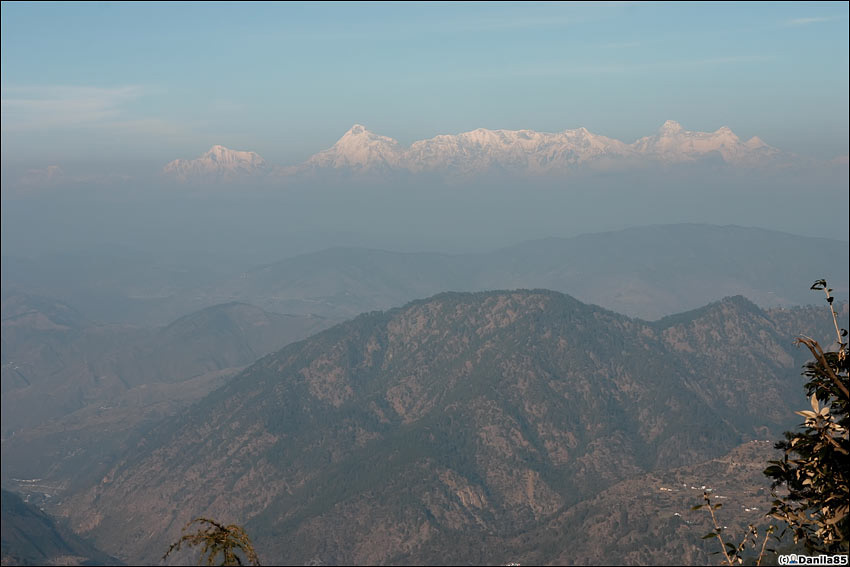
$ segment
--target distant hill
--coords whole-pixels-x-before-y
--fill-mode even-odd
[[[320,317],[279,315],[240,302],[214,306],[186,316],[161,329],[95,324],[60,301],[26,294],[4,292],[2,308],[2,473],[5,478],[73,478],[85,470],[103,465],[137,428],[144,428],[214,390],[244,366],[283,346],[329,326],[333,322]]]
[[[217,277],[222,277],[230,271],[219,273],[208,263],[205,268],[186,262],[164,262],[155,256],[86,251],[82,252],[49,254],[36,257],[5,255],[0,258],[3,295],[22,294],[31,298],[41,296],[67,304],[93,321],[150,326],[164,325],[179,317],[211,305],[192,306],[176,313],[169,312],[162,315],[157,313],[163,301],[181,291],[194,288]]]
[[[556,290],[631,316],[652,319],[695,308],[731,295],[742,295],[764,307],[810,304],[821,299],[808,289],[814,279],[824,276],[844,301],[848,298],[850,244],[845,241],[802,237],[779,232],[742,227],[681,224],[637,228],[575,237],[532,241],[489,253],[452,255],[431,253],[403,253],[357,248],[339,248],[298,256],[249,271],[237,278],[220,282],[192,294],[207,302],[244,301],[272,311],[346,317],[377,309],[386,309],[414,299],[445,291],[476,291],[488,289],[543,288]]]
[[[17,494],[3,489],[2,495],[2,565],[114,565],[121,564],[118,560],[104,553],[66,529],[59,526],[54,519],[36,507],[23,501]]]
[[[805,237],[764,229],[696,224],[650,226],[564,238],[534,240],[488,252],[455,254],[425,252],[409,253],[359,247],[340,247],[321,250],[254,267],[220,261],[221,249],[169,264],[134,256],[106,257],[70,254],[33,258],[2,257],[3,289],[56,298],[94,320],[145,325],[163,325],[206,307],[237,301],[250,304],[272,312],[305,315],[312,314],[340,320],[373,310],[394,308],[408,301],[446,291],[475,291],[524,287],[552,289],[627,315],[651,320],[698,307],[731,295],[743,295],[763,307],[803,305],[819,301],[818,295],[808,291],[812,279],[827,278],[841,302],[848,300],[850,244],[845,240]],[[259,248],[273,248],[266,236]]]
[[[446,293],[385,312],[367,313],[267,356],[179,416],[149,431],[87,489],[68,494],[54,509],[112,553],[133,562],[152,562],[188,519],[199,514],[246,525],[264,562],[293,564],[502,563],[522,556],[536,563],[567,562],[570,541],[588,538],[587,526],[599,524],[577,506],[610,490],[606,506],[618,508],[618,484],[652,473],[667,483],[664,471],[720,457],[744,441],[774,439],[800,419],[792,413],[804,402],[799,369],[806,357],[791,344],[794,333],[805,332],[828,342],[831,320],[813,329],[789,321],[795,312],[784,310],[782,323],[743,297],[734,297],[652,323],[623,316],[553,291]],[[600,538],[626,532],[647,545],[669,536],[679,542],[669,551],[636,552],[635,560],[678,564],[682,539],[694,536],[672,520],[652,524],[652,539],[642,539],[642,525],[620,515],[619,524],[594,527]],[[545,537],[553,544],[536,550],[524,544]],[[803,308],[799,321],[813,320]],[[582,543],[584,559],[593,549]]]
[[[331,324],[321,317],[283,315],[267,312],[252,306],[233,302],[208,308],[184,317],[164,328],[154,329],[92,323],[62,302],[12,291],[4,295],[2,313],[3,364],[2,369],[3,409],[3,429],[32,425],[46,418],[72,412],[98,400],[107,401],[143,384],[179,382],[211,372],[242,366],[294,340],[300,339]]]

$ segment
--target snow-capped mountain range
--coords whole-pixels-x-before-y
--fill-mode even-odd
[[[333,172],[381,174],[395,172],[418,174],[422,173],[467,176],[499,171],[544,175],[565,173],[581,167],[604,169],[635,166],[645,163],[682,163],[714,158],[734,166],[759,166],[788,155],[754,137],[744,143],[727,126],[712,132],[687,131],[675,121],[667,121],[654,135],[641,138],[630,144],[590,132],[584,128],[548,133],[529,130],[497,130],[479,129],[455,135],[442,135],[415,142],[406,148],[394,139],[371,132],[357,123],[331,147],[316,154],[300,165],[270,168],[262,158],[254,152],[230,150],[216,145],[200,158],[193,160],[176,160],[165,166],[164,173],[181,180],[227,178],[248,174],[277,177],[283,177]]]
[[[231,150],[220,145],[215,145],[201,157],[193,160],[177,159],[167,164],[163,169],[163,173],[182,181],[188,181],[199,178],[231,178],[243,175],[253,175],[265,173],[267,169],[266,161],[255,152]]]

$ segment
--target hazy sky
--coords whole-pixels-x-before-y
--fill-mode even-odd
[[[770,144],[799,154],[827,159],[848,153],[848,3],[745,3],[393,4],[191,3],[135,4],[2,2],[2,157],[4,167],[88,164],[113,169],[136,164],[162,164],[177,157],[194,158],[214,144],[256,151],[273,164],[293,164],[330,145],[355,122],[408,144],[414,140],[481,127],[556,131],[580,127],[628,142],[652,133],[667,119],[678,120],[686,129],[712,131],[727,124],[744,140],[756,134]]]

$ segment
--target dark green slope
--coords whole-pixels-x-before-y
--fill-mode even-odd
[[[2,489],[2,565],[9,565],[115,565],[121,563],[99,550],[89,543],[58,525],[55,520],[37,508],[25,502],[17,494]]]

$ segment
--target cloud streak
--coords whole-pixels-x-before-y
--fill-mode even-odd
[[[0,107],[2,111],[2,131],[13,132],[29,131],[76,126],[94,126],[103,125],[119,119],[126,114],[125,106],[147,93],[144,88],[137,86],[125,86],[109,88],[83,86],[3,86]]]
[[[624,75],[657,72],[669,72],[682,71],[699,67],[707,67],[761,63],[771,60],[770,56],[754,55],[730,56],[698,59],[661,61],[638,63],[606,63],[579,65],[540,64],[516,66],[486,72],[482,75],[471,71],[468,76],[479,78],[484,75],[492,77],[503,77],[507,75],[522,77],[536,77],[582,75]]]
[[[807,17],[803,18],[799,18],[788,20],[785,24],[786,27],[792,27],[808,25],[816,23],[821,23],[831,21],[836,18],[830,17]]]

